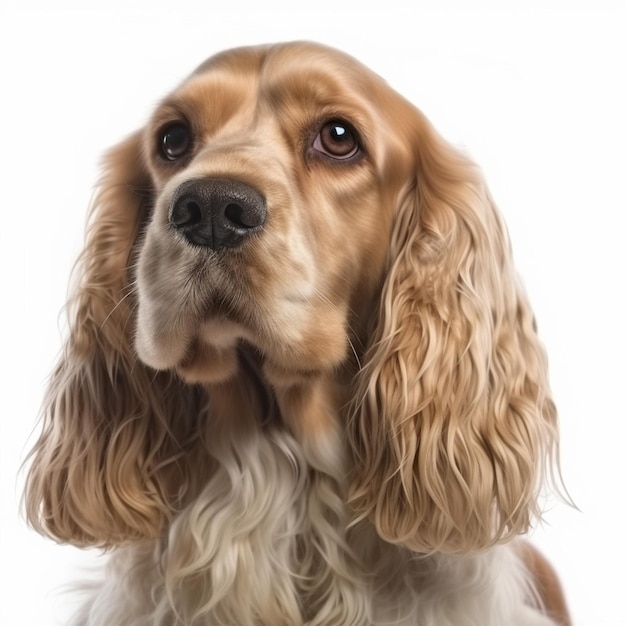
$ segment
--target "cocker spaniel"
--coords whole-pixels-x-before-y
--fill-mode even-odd
[[[569,623],[557,579],[543,557],[516,537],[528,530],[538,512],[538,490],[556,462],[557,416],[548,385],[546,359],[527,299],[516,276],[503,223],[476,167],[438,135],[421,113],[355,59],[317,44],[294,43],[229,50],[209,59],[159,105],[147,126],[110,151],[92,212],[70,316],[70,335],[49,387],[42,433],[32,453],[25,498],[30,524],[58,541],[113,550],[104,576],[76,623],[106,626],[301,626],[400,625],[409,626],[544,626]]]

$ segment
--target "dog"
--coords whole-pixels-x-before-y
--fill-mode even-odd
[[[75,623],[93,625],[376,626],[566,626],[570,621],[558,579],[546,560],[522,538],[540,514],[537,494],[557,463],[557,415],[548,384],[546,359],[527,298],[514,269],[506,230],[477,166],[438,135],[422,113],[356,60],[332,48],[305,42],[235,49],[212,56],[159,104],[147,125],[108,153],[77,271],[77,285],[69,305],[70,333],[46,396],[42,433],[31,454],[24,501],[31,526],[58,541],[112,551],[103,580],[93,591]]]

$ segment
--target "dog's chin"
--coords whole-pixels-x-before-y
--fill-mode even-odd
[[[153,324],[151,328],[160,330],[149,335],[145,327],[139,326],[135,343],[136,352],[142,362],[154,369],[175,371],[184,381],[193,384],[213,385],[223,383],[237,376],[240,372],[242,352],[254,354],[264,379],[274,387],[297,385],[309,381],[324,372],[334,371],[345,358],[347,339],[340,341],[341,333],[334,342],[325,334],[317,341],[306,340],[294,341],[282,334],[268,338],[235,322],[222,318],[216,318],[186,325],[180,322],[169,328]]]
[[[148,315],[143,315],[140,306],[135,341],[136,354],[143,363],[156,370],[173,370],[185,381],[194,384],[217,384],[236,376],[238,365],[237,348],[242,340],[250,340],[251,333],[239,325],[224,319],[215,319],[202,321],[194,320],[182,314],[176,321],[171,320],[167,323],[153,319]]]
[[[252,338],[252,334],[241,326],[224,319],[214,319],[201,323],[198,330],[193,339],[187,347],[184,358],[175,367],[176,372],[187,382],[197,384],[219,384],[232,378],[237,374],[239,366],[239,358],[238,353],[243,342],[249,342]]]

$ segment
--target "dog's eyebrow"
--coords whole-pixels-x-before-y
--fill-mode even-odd
[[[286,107],[290,106],[307,107],[322,107],[349,103],[352,99],[352,92],[342,85],[341,81],[327,73],[314,70],[307,70],[299,72],[277,72],[265,76],[260,86],[262,96],[267,97],[273,105]]]
[[[161,102],[153,114],[150,125],[156,128],[163,123],[180,119],[186,117],[186,110],[187,108],[179,98],[169,97],[169,98]]]
[[[211,70],[202,74],[194,75],[184,83],[171,95],[164,99],[154,113],[149,126],[155,128],[165,123],[178,120],[182,118],[188,121],[194,128],[210,131],[225,123],[247,103],[254,102],[257,88],[255,80],[245,81],[235,80],[232,75],[220,70]]]

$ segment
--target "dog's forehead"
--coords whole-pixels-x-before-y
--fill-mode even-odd
[[[226,50],[213,55],[200,64],[191,74],[190,79],[217,70],[231,71],[249,73],[258,72],[263,63],[266,54],[271,46],[266,45],[264,46],[252,46],[235,48]]]
[[[216,74],[232,73],[242,77],[247,76],[249,80],[258,84],[267,92],[280,92],[297,88],[300,92],[308,86],[310,91],[319,88],[338,94],[366,92],[375,82],[378,89],[385,88],[382,80],[364,65],[347,54],[333,48],[310,42],[291,42],[287,43],[237,48],[224,51],[209,58],[192,73],[190,80],[203,76],[207,78]]]

